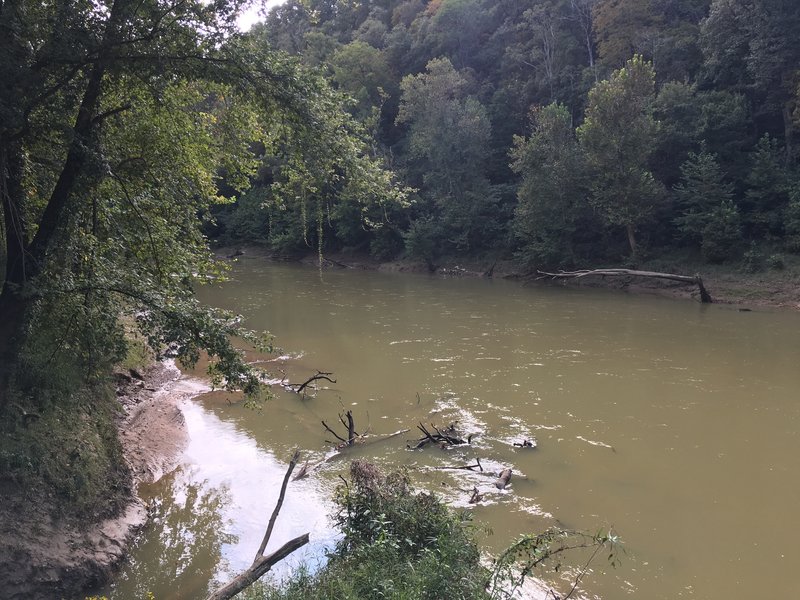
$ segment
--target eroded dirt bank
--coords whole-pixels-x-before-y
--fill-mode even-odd
[[[112,517],[95,522],[73,518],[53,517],[60,512],[52,499],[30,498],[24,489],[3,489],[4,502],[0,508],[0,597],[10,600],[25,599],[83,598],[83,591],[106,582],[125,555],[128,545],[147,520],[147,508],[135,493],[139,483],[155,481],[173,469],[187,441],[187,436],[180,403],[198,392],[197,386],[180,379],[180,371],[171,363],[157,363],[143,373],[117,374],[117,397],[122,405],[117,424],[121,443],[130,471],[130,486],[120,511]]]
[[[648,294],[672,298],[698,301],[699,293],[696,286],[654,279],[593,277],[577,280],[553,281],[521,271],[512,261],[504,260],[499,261],[472,259],[453,261],[443,260],[431,270],[427,264],[406,260],[380,262],[363,253],[333,253],[325,255],[323,265],[324,269],[356,269],[395,272],[430,273],[442,277],[490,277],[517,280],[523,285],[551,285],[599,288],[637,294]],[[699,271],[708,290],[716,303],[731,305],[743,309],[781,309],[800,310],[800,268],[754,273],[739,272],[733,267],[686,265],[676,264],[666,268],[662,265],[650,265],[639,267],[646,270],[670,272],[685,275],[693,275]],[[287,260],[274,257],[268,249],[258,246],[223,247],[216,251],[219,258],[234,260]],[[318,253],[310,253],[304,257],[291,259],[312,266],[318,266]]]

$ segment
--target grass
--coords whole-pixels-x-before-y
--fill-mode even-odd
[[[5,422],[3,434],[0,438],[0,470],[30,500],[36,499],[57,508],[62,514],[87,515],[100,515],[113,513],[120,499],[127,491],[128,477],[114,423],[116,406],[113,394],[107,386],[95,386],[76,392],[64,402],[46,404],[40,410],[20,417],[18,423]]]

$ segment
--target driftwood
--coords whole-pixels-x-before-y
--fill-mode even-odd
[[[475,487],[474,485],[472,493],[468,502],[470,504],[476,504],[482,500],[483,496],[479,491],[476,485]]]
[[[470,434],[466,440],[455,436],[455,426],[452,424],[440,431],[434,424],[429,425],[436,433],[432,433],[420,422],[417,427],[425,436],[419,439],[412,449],[418,449],[423,447],[429,443],[433,443],[443,447],[470,444],[474,434]]]
[[[351,411],[347,411],[345,415],[339,414],[338,417],[340,422],[346,430],[346,438],[339,434],[334,430],[323,420],[321,422],[324,428],[336,438],[341,443],[337,444],[330,440],[325,440],[329,443],[336,445],[336,450],[341,450],[347,447],[352,446],[356,443],[363,445],[385,441],[409,432],[409,429],[403,429],[392,433],[381,435],[369,435],[370,425],[363,433],[359,433],[355,430],[354,419]],[[337,454],[327,459],[328,460],[335,458]]]
[[[479,458],[476,458],[476,463],[471,465],[451,466],[429,467],[430,470],[468,470],[473,471],[478,468],[480,472],[483,472],[483,468],[480,462]]]
[[[512,470],[509,468],[505,468],[500,474],[498,478],[495,482],[495,486],[502,491],[509,483],[511,479],[512,475]]]
[[[688,276],[666,273],[625,269],[597,269],[593,270],[563,271],[556,273],[537,271],[538,278],[565,279],[576,279],[591,276],[612,276],[635,277],[664,279],[697,285],[699,290],[702,303],[713,303],[713,299],[706,289],[699,274],[692,276]]]
[[[535,439],[533,441],[525,439],[521,442],[513,442],[513,447],[526,448],[530,448],[532,449],[537,447],[537,443]]]
[[[342,443],[336,447],[352,446],[356,439],[360,434],[357,433],[354,428],[354,419],[351,411],[348,410],[345,414],[347,418],[347,422],[345,422],[344,417],[340,414],[338,415],[340,422],[344,425],[347,430],[347,438],[343,438],[335,431],[323,420],[321,422],[325,429]],[[328,440],[328,443],[335,443]]]
[[[350,269],[354,267],[352,266],[332,259],[324,256],[323,260],[323,264],[330,264],[337,267],[344,269]]]
[[[309,533],[306,533],[287,542],[274,552],[265,556],[264,552],[271,536],[275,522],[284,500],[286,488],[291,474],[299,459],[300,453],[296,450],[291,460],[283,480],[278,500],[269,521],[266,532],[252,564],[247,570],[236,577],[225,586],[208,596],[206,600],[228,600],[251,585],[270,570],[273,566],[309,542]]]
[[[307,386],[315,381],[322,380],[326,380],[332,383],[337,383],[336,380],[330,377],[334,374],[331,372],[327,372],[317,371],[317,373],[309,378],[301,384],[285,384],[286,388],[291,390],[298,394],[301,394]]]

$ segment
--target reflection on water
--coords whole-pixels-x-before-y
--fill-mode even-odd
[[[795,531],[800,447],[800,335],[800,314],[740,313],[729,308],[587,290],[524,287],[504,281],[460,280],[349,271],[318,272],[313,269],[243,260],[233,268],[234,280],[219,288],[200,289],[204,301],[244,314],[250,327],[270,329],[288,354],[275,363],[291,382],[302,382],[318,370],[333,371],[335,380],[306,398],[280,390],[262,412],[248,412],[221,394],[209,394],[185,406],[193,441],[186,460],[197,467],[179,472],[202,491],[214,489],[230,498],[218,503],[221,538],[215,551],[236,572],[251,562],[292,449],[298,446],[317,460],[331,448],[320,420],[335,424],[337,414],[352,409],[357,429],[383,435],[409,427],[408,436],[348,450],[347,458],[366,457],[386,467],[407,466],[416,482],[462,507],[477,486],[485,499],[471,509],[478,525],[493,532],[480,537],[487,551],[498,552],[522,532],[537,532],[553,525],[592,530],[613,525],[629,551],[616,571],[599,560],[582,584],[588,595],[608,600],[626,595],[656,600],[691,598],[706,600],[759,597],[766,586],[774,596],[795,597],[793,566],[800,563]],[[286,528],[278,544],[313,527],[321,530],[310,555],[319,557],[332,534],[325,527],[325,501],[348,461],[334,459],[300,485],[293,484],[278,525]],[[411,450],[419,423],[456,424],[462,434],[476,433],[472,445],[454,449]],[[497,471],[509,465],[515,470],[510,488],[499,492],[492,484]],[[474,463],[479,458],[486,473],[433,469]],[[570,589],[570,571],[549,578],[562,591]],[[160,562],[142,551],[133,562],[150,562],[157,571]],[[539,446],[531,451],[512,444],[534,437]]]
[[[183,457],[183,466],[155,484],[142,487],[142,495],[149,504],[152,520],[137,542],[128,562],[114,583],[105,593],[112,599],[144,598],[147,592],[153,592],[157,599],[191,600],[207,596],[209,587],[224,583],[250,565],[263,537],[269,517],[277,499],[286,464],[259,446],[254,439],[243,434],[232,424],[224,422],[195,402],[187,402],[182,407],[191,441]],[[276,567],[272,575],[280,579],[302,562],[313,569],[324,561],[325,549],[335,543],[334,534],[327,521],[329,491],[319,489],[313,481],[305,480],[291,483],[266,552],[272,551],[290,539],[307,531],[313,531],[310,544]]]
[[[231,500],[225,488],[214,488],[194,481],[181,469],[165,478],[158,485],[142,490],[148,501],[152,520],[145,535],[141,537],[135,551],[112,591],[112,597],[145,598],[147,592],[163,590],[167,584],[172,598],[199,598],[205,596],[207,582],[213,577],[222,561],[222,544],[236,544],[235,535],[225,533],[227,527],[223,520],[223,506]]]

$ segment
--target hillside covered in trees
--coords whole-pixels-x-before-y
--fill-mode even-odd
[[[333,186],[307,185],[290,193],[301,202],[286,203],[288,176],[281,160],[274,160],[261,170],[256,186],[218,213],[217,237],[226,242],[263,241],[279,253],[292,254],[320,246],[326,250],[366,250],[380,260],[404,255],[433,265],[442,256],[516,257],[524,266],[554,268],[602,263],[624,264],[666,255],[714,263],[747,260],[754,269],[767,257],[778,266],[784,253],[800,252],[800,188],[795,143],[800,57],[800,4],[789,0],[522,0],[290,0],[273,10],[253,32],[259,42],[296,55],[353,98],[349,110],[371,138],[371,155],[384,161],[413,190],[408,203],[362,204]],[[336,166],[306,163],[304,168],[325,170]]]

